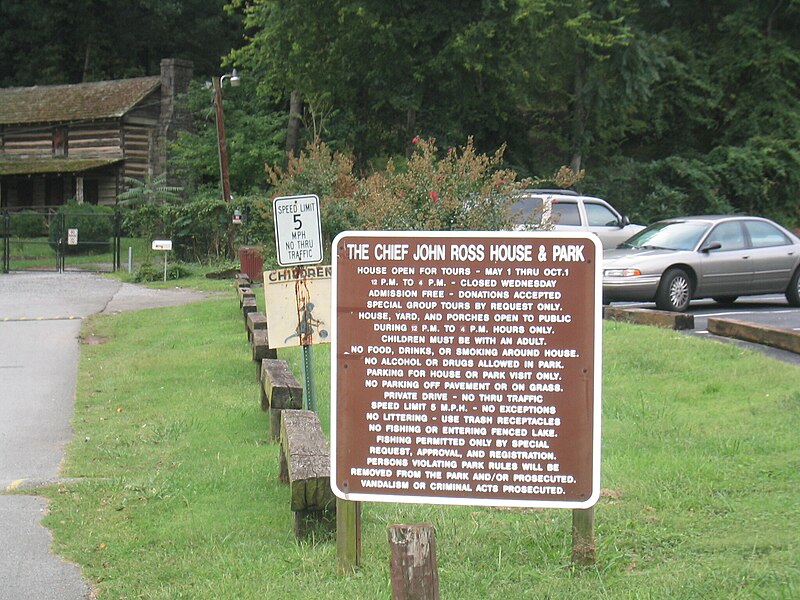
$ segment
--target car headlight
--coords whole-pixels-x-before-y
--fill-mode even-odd
[[[604,270],[604,277],[626,277],[641,276],[641,271],[636,268],[625,268],[623,269],[608,269]]]

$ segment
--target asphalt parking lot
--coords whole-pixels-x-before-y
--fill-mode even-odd
[[[783,295],[763,295],[744,298],[728,306],[718,304],[712,300],[702,300],[692,301],[686,313],[694,316],[695,330],[685,330],[686,334],[715,340],[720,342],[733,344],[761,352],[782,361],[800,365],[800,355],[794,353],[749,342],[714,335],[709,333],[707,329],[708,318],[734,319],[762,325],[800,332],[800,308],[790,307]],[[651,303],[612,303],[616,307],[623,307],[655,309],[655,305]]]

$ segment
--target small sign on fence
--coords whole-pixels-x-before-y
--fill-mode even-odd
[[[78,245],[78,228],[69,228],[68,231],[67,244],[71,246]]]

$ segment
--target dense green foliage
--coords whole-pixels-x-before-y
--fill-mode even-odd
[[[188,201],[144,202],[135,206],[124,206],[122,210],[123,220],[123,229],[127,235],[144,238],[145,240],[162,239],[172,240],[174,254],[180,260],[204,262],[229,255],[233,249],[227,248],[232,242],[229,238],[233,232],[229,229],[232,209],[217,196],[205,192],[196,194]]]
[[[49,234],[49,243],[54,249],[61,242],[66,252],[70,254],[93,253],[104,253],[110,250],[112,237],[115,231],[115,210],[110,207],[79,203],[74,199],[58,208],[56,215],[51,219]],[[67,245],[65,240],[60,240],[63,233],[70,229],[78,229],[78,243],[74,245]]]
[[[154,177],[148,175],[143,179],[139,179],[131,177],[125,177],[126,190],[117,196],[118,204],[122,206],[134,206],[146,204],[152,204],[180,200],[179,192],[182,192],[182,188],[178,186],[172,186],[167,184],[167,173],[162,173]]]
[[[146,261],[139,266],[133,273],[132,280],[137,283],[146,283],[158,281],[173,281],[185,277],[189,274],[189,270],[183,265],[179,263],[167,263],[166,274],[162,265],[157,265],[150,261]]]
[[[257,190],[264,190],[266,184],[265,165],[277,163],[283,159],[283,145],[286,132],[285,116],[273,102],[266,102],[255,94],[256,84],[252,77],[244,76],[240,87],[224,86],[223,94],[224,120],[229,158],[229,168],[234,197]],[[216,190],[221,198],[216,125],[212,91],[203,83],[197,81],[192,84],[185,100],[187,108],[195,115],[193,132],[179,132],[178,138],[171,148],[172,165],[175,173],[186,181],[189,192],[205,187]]]
[[[272,193],[263,166],[285,167],[285,147],[297,123],[300,135],[293,152],[320,141],[353,160],[354,171],[366,176],[392,159],[411,156],[413,137],[434,138],[441,149],[465,145],[470,138],[478,152],[490,155],[504,147],[503,162],[523,177],[546,177],[564,164],[586,173],[580,189],[606,197],[638,222],[681,213],[748,212],[774,217],[792,227],[800,226],[800,82],[800,0],[727,0],[705,4],[690,0],[520,0],[451,2],[412,0],[390,3],[373,0],[229,0],[227,5],[189,0],[162,3],[109,1],[99,8],[85,1],[67,5],[11,0],[0,7],[0,21],[8,25],[0,36],[0,85],[38,84],[153,72],[158,59],[169,54],[194,60],[200,80],[188,98],[197,126],[174,146],[175,164],[190,191],[217,184],[219,168],[210,91],[200,84],[222,64],[241,70],[242,88],[223,88],[233,193]],[[289,102],[292,97],[300,101],[290,119]]]
[[[471,140],[461,147],[452,147],[441,153],[433,140],[414,138],[412,157],[389,161],[384,168],[363,176],[358,173],[350,156],[333,150],[324,143],[313,144],[288,160],[285,167],[274,166],[267,169],[272,196],[298,195],[313,189],[320,199],[322,231],[326,247],[342,230],[359,228],[393,230],[495,230],[510,228],[507,205],[518,189],[530,181],[518,181],[514,171],[502,168],[502,150],[489,157],[477,152]],[[151,239],[163,237],[173,240],[173,250],[179,259],[197,261],[230,257],[239,244],[259,244],[268,265],[271,261],[275,242],[272,206],[269,196],[256,194],[235,197],[232,202],[224,202],[214,188],[198,190],[188,201],[171,199],[161,202],[137,193],[138,203],[122,205],[125,233]],[[239,211],[242,224],[232,225],[233,211]]]
[[[4,0],[0,5],[0,86],[74,83],[146,75],[158,73],[160,59],[173,57],[193,60],[197,73],[215,73],[221,57],[241,38],[239,18],[223,10],[224,0],[105,0],[72,0],[68,2],[54,2],[50,0]]]
[[[23,238],[36,238],[48,235],[48,229],[43,214],[32,211],[26,210],[9,214],[9,230],[12,237]]]

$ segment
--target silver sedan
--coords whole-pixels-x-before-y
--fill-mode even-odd
[[[703,216],[666,219],[655,223],[634,235],[616,249],[604,252],[603,269],[603,301],[655,301],[660,310],[685,311],[692,299],[709,297],[721,303],[731,303],[741,296],[784,292],[790,305],[800,307],[800,238],[774,222],[763,218],[747,216]]]

